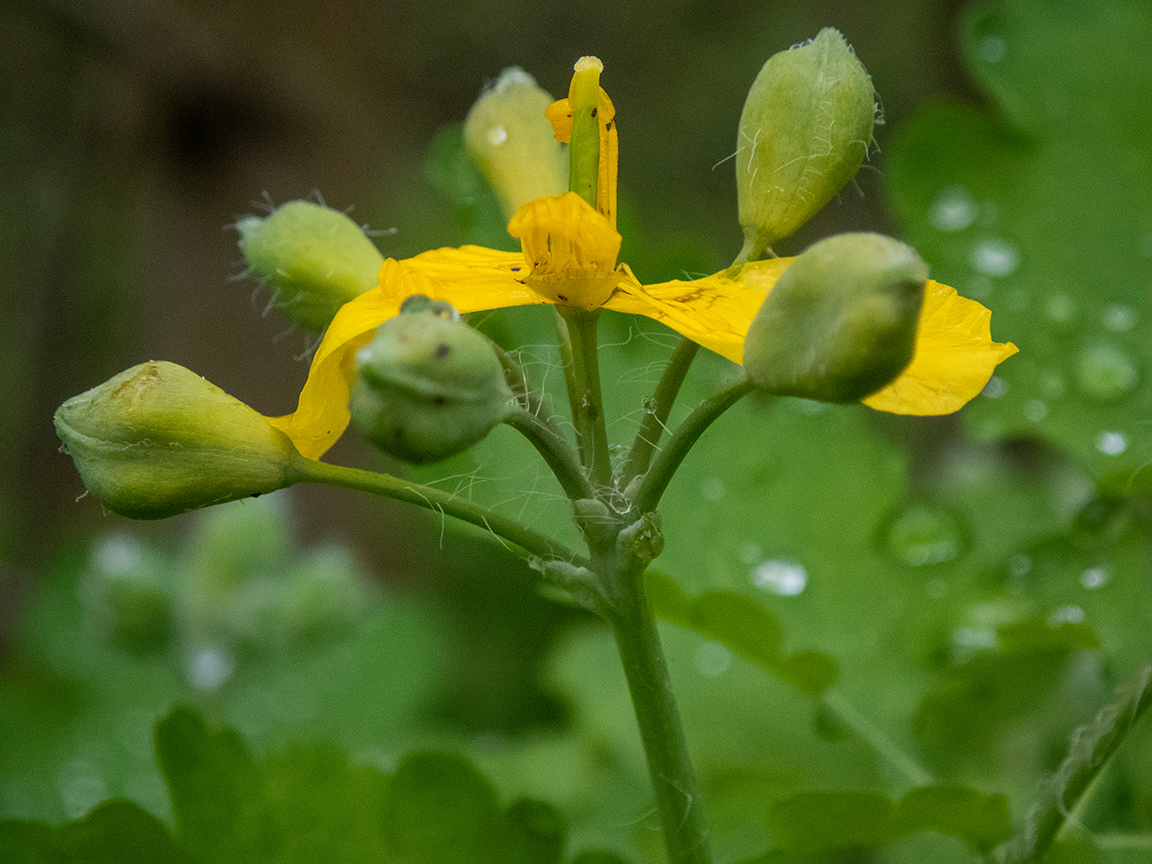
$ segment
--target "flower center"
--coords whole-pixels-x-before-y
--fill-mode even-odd
[[[572,191],[561,195],[535,199],[522,206],[509,223],[508,232],[521,240],[524,257],[531,269],[521,280],[531,289],[555,302],[588,310],[599,308],[608,300],[622,277],[615,268],[622,237],[606,218]]]

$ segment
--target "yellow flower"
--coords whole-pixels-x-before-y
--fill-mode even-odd
[[[349,423],[348,399],[355,373],[354,352],[370,341],[378,325],[397,314],[403,300],[416,293],[449,302],[463,313],[515,306],[550,303],[592,310],[602,308],[649,317],[737,363],[742,361],[744,339],[751,322],[775,282],[794,259],[780,258],[752,262],[697,280],[642,285],[625,263],[616,262],[622,240],[615,228],[617,136],[613,105],[599,85],[600,62],[588,57],[577,66],[568,98],[552,104],[546,112],[558,140],[569,140],[572,133],[572,105],[590,85],[600,92],[596,113],[601,132],[595,209],[574,192],[534,199],[522,206],[509,223],[508,232],[522,241],[520,254],[472,246],[431,250],[404,261],[386,260],[381,268],[378,287],[345,304],[332,321],[313,361],[295,413],[271,421],[291,438],[302,455],[318,459],[337,439]],[[862,401],[872,408],[897,414],[934,415],[955,412],[982,390],[997,364],[1017,351],[1016,346],[991,341],[990,312],[978,303],[959,296],[953,288],[929,280],[926,288],[913,360],[895,380]]]

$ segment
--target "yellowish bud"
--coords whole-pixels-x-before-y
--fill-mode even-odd
[[[254,275],[267,284],[276,306],[293,321],[310,330],[323,331],[341,306],[374,287],[384,258],[361,228],[342,212],[311,202],[300,200],[284,204],[266,217],[249,216],[238,220],[236,227],[240,235],[239,245]]]
[[[524,203],[539,197],[559,194],[567,190],[569,169],[567,146],[556,141],[545,111],[553,100],[547,92],[538,86],[532,76],[519,67],[510,67],[502,72],[493,85],[485,91],[471,109],[465,124],[465,140],[468,151],[497,195],[506,219],[510,219]]]
[[[884,235],[865,233],[835,235],[811,246],[783,272],[755,317],[746,336],[743,365],[752,382],[771,393],[831,402],[855,402],[877,391],[897,376],[912,359],[928,267],[912,248]]]
[[[162,518],[210,505],[269,492],[291,485],[289,465],[298,455],[288,437],[270,425],[266,418],[201,377],[177,364],[154,360],[128,369],[101,385],[64,402],[53,419],[65,452],[72,456],[87,489],[115,512],[137,519]]]
[[[774,55],[765,63],[750,90],[740,119],[736,161],[739,219],[746,235],[742,260],[758,260],[778,241],[791,235],[827,203],[858,172],[872,140],[875,106],[871,79],[841,34],[833,28],[825,28],[811,41]]]

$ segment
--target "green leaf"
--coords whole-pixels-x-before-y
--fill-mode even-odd
[[[186,707],[177,707],[156,725],[155,738],[157,759],[169,789],[173,813],[181,842],[192,855],[207,862],[247,861],[256,862],[272,860],[277,849],[277,840],[265,806],[263,782],[258,769],[241,737],[231,729],[211,730],[200,715]]]
[[[35,822],[19,820],[0,820],[0,860],[12,864],[66,864],[66,854],[58,846],[53,830],[49,826]]]
[[[1146,312],[1146,287],[1152,279],[1152,166],[1146,156],[1152,120],[1152,64],[1147,63],[1146,47],[1152,39],[1152,7],[1142,0],[1089,3],[994,0],[971,5],[963,19],[961,46],[971,72],[997,105],[990,111],[952,103],[929,107],[907,124],[889,150],[889,195],[912,243],[933,267],[933,276],[991,308],[994,338],[1016,342],[1021,352],[998,367],[995,383],[963,413],[970,428],[985,438],[1036,434],[1071,451],[1098,476],[1128,477],[1148,459],[1146,418],[1152,403],[1152,318]]]
[[[82,819],[61,826],[57,832],[59,846],[67,852],[69,864],[171,864],[178,864],[186,859],[177,849],[166,827],[153,816],[131,802],[114,800],[101,804]]]
[[[914,788],[896,804],[874,792],[805,792],[776,803],[769,811],[769,826],[776,843],[785,851],[801,853],[884,845],[906,835],[922,831],[933,831],[962,839],[975,851],[985,852],[1008,837],[1011,831],[1007,801],[1002,795],[987,795],[965,787],[949,785]]]
[[[756,663],[788,683],[811,695],[818,695],[835,683],[837,673],[835,660],[826,654],[815,651],[802,651],[787,655],[782,648],[783,630],[776,616],[753,598],[730,591],[711,590],[691,599],[672,579],[651,570],[646,576],[646,589],[655,614],[671,622],[695,631]]]
[[[1152,666],[1147,666],[1098,711],[1092,721],[1074,732],[1068,753],[1036,803],[1029,812],[1025,824],[1017,837],[1002,850],[998,860],[1007,864],[1039,861],[1064,827],[1072,821],[1078,804],[1096,777],[1152,703]]]

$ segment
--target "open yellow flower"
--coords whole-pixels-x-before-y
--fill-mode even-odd
[[[649,317],[737,363],[742,361],[744,340],[751,322],[775,282],[794,259],[780,258],[752,262],[697,280],[642,285],[625,263],[616,262],[622,240],[615,227],[617,136],[613,105],[599,85],[600,63],[592,58],[577,65],[568,98],[552,104],[546,112],[558,140],[569,140],[572,133],[573,106],[593,88],[600,138],[595,209],[574,192],[535,199],[522,206],[509,223],[508,232],[522,242],[520,254],[470,246],[432,250],[403,261],[387,259],[380,270],[378,287],[345,304],[332,321],[313,361],[295,413],[271,421],[291,438],[302,455],[318,459],[337,439],[349,423],[348,399],[355,373],[354,352],[370,341],[378,325],[395,315],[408,295],[421,294],[450,303],[463,313],[515,306],[550,303],[592,310],[602,308]],[[1017,350],[1015,346],[991,341],[990,312],[978,303],[959,296],[953,288],[929,280],[925,293],[913,360],[895,380],[862,401],[874,409],[900,414],[935,415],[955,412],[982,390],[997,364]]]

